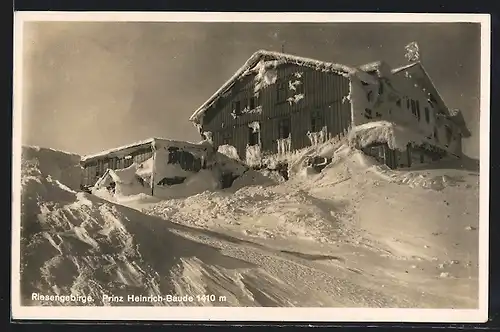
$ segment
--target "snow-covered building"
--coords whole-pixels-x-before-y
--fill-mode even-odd
[[[215,152],[210,144],[199,144],[155,138],[145,140],[112,149],[95,154],[83,156],[81,162],[83,169],[83,178],[82,185],[86,187],[94,186],[99,181],[109,181],[111,186],[113,175],[120,173],[130,173],[133,180],[154,192],[155,186],[162,186],[182,183],[189,176],[211,166]]]
[[[448,154],[460,157],[462,153],[461,138],[470,135],[459,110],[449,110],[421,63],[415,62],[400,68],[392,69],[383,61],[367,64],[358,68],[281,53],[261,50],[253,54],[235,74],[192,114],[189,120],[195,124],[203,138],[212,141],[216,148],[221,145],[233,145],[241,159],[256,164],[255,160],[265,155],[285,154],[339,136],[347,135],[353,128],[375,122],[390,123],[399,128],[396,132],[409,142],[402,148],[395,149],[384,138],[387,134],[371,140],[369,144],[357,146],[369,154],[381,157],[386,164],[393,168],[407,166],[414,162],[424,162]],[[386,130],[391,130],[391,126],[381,125]],[[358,140],[361,144],[367,140]]]

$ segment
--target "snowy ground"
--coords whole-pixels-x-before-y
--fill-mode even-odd
[[[410,307],[415,308],[476,308],[478,304],[478,171],[459,168],[456,160],[429,169],[391,171],[374,163],[357,151],[346,148],[338,150],[332,164],[318,174],[303,168],[287,182],[279,183],[252,171],[245,173],[243,179],[237,179],[233,188],[212,192],[207,191],[184,199],[158,200],[141,194],[114,202],[72,190],[49,177],[34,161],[43,159],[44,152],[25,148],[23,173],[22,258],[22,294],[26,302],[33,291],[56,294],[80,293],[101,299],[103,294],[158,294],[189,295],[212,294],[225,297],[225,301],[203,302],[198,305],[243,306]]]

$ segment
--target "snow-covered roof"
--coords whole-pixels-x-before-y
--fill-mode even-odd
[[[96,158],[101,157],[115,153],[120,152],[127,149],[138,147],[144,145],[151,144],[154,142],[166,142],[170,143],[174,145],[185,144],[185,145],[196,146],[200,144],[190,142],[180,141],[162,138],[156,137],[152,137],[147,139],[135,142],[125,145],[110,149],[93,154],[82,156],[81,160],[82,162],[91,160]]]
[[[131,148],[152,143],[157,138],[150,138],[143,140],[134,142],[129,144],[106,150],[93,154],[82,156],[82,161],[85,161],[110,154],[116,152],[130,148]]]
[[[195,111],[189,119],[191,121],[197,122],[206,110],[212,105],[240,79],[248,74],[253,67],[261,60],[270,61],[280,61],[280,64],[289,63],[313,68],[318,70],[335,72],[349,74],[356,72],[356,69],[350,67],[345,65],[323,61],[284,53],[264,50],[259,50],[252,55],[235,73],[229,80],[225,83],[205,102]]]
[[[422,65],[421,64],[420,62],[414,62],[407,65],[396,68],[393,69],[392,72],[394,74],[401,72],[409,68],[413,67],[418,64]]]
[[[383,65],[383,61],[376,61],[374,62],[373,62],[359,66],[358,68],[366,72],[369,72],[377,70]]]

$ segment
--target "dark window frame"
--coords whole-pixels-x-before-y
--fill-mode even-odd
[[[286,102],[288,96],[287,92],[288,88],[287,83],[289,81],[281,79],[276,82],[276,103],[282,103]]]
[[[252,97],[248,98],[248,106],[250,110],[255,109],[257,106],[257,101],[255,96],[250,96]]]
[[[434,134],[434,140],[435,138],[436,142],[439,142],[439,136],[438,131],[436,127],[434,127],[434,131],[433,136]]]
[[[260,135],[260,128],[259,130],[255,130],[251,127],[249,125],[248,130],[248,145],[251,146],[260,145],[260,140],[261,142]]]
[[[232,103],[232,110],[236,115],[240,115],[242,110],[241,107],[241,101],[239,100],[233,100]]]
[[[430,111],[428,107],[425,107],[424,109],[425,115],[425,119],[427,123],[430,123]]]
[[[325,119],[324,112],[321,110],[316,110],[312,112],[311,111],[310,120],[310,128],[311,132],[318,132],[322,130],[322,129],[325,125]]]
[[[292,117],[289,116],[285,117],[279,118],[277,123],[278,129],[278,139],[284,139],[288,138],[291,134],[291,118]]]
[[[231,145],[233,137],[232,131],[226,131],[222,133],[222,137],[221,142],[222,140],[222,145]]]
[[[448,125],[445,125],[445,129],[447,142],[448,144],[451,143],[452,139],[453,139],[453,132],[452,128]]]

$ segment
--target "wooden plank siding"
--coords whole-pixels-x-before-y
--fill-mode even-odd
[[[136,147],[133,151],[128,154],[132,157],[129,159],[125,159],[125,156],[116,156],[110,155],[99,157],[82,162],[84,170],[83,171],[83,177],[82,184],[86,186],[93,186],[100,177],[105,173],[108,168],[114,170],[128,168],[133,162],[142,163],[153,156],[153,152],[151,144],[145,144]]]
[[[202,131],[211,131],[215,147],[225,144],[233,145],[237,150],[240,157],[244,159],[249,133],[248,124],[255,121],[260,121],[261,141],[262,152],[277,153],[278,125],[281,118],[291,117],[291,137],[293,150],[302,148],[311,145],[306,133],[311,130],[311,115],[313,111],[323,113],[324,122],[329,132],[333,137],[349,127],[351,119],[350,102],[343,98],[349,94],[349,79],[336,73],[319,71],[312,68],[289,64],[277,67],[277,82],[261,89],[256,100],[256,105],[262,106],[262,112],[258,114],[243,114],[235,118],[231,115],[234,101],[240,101],[242,110],[245,106],[249,98],[254,97],[255,75],[250,75],[235,83],[230,91],[205,112]],[[304,98],[296,103],[289,103],[286,99],[293,96],[296,92],[289,89],[288,82],[298,80],[302,82],[301,87]],[[286,96],[284,101],[278,101],[278,86],[280,82],[285,84]],[[295,77],[295,73],[301,73],[301,77]]]

